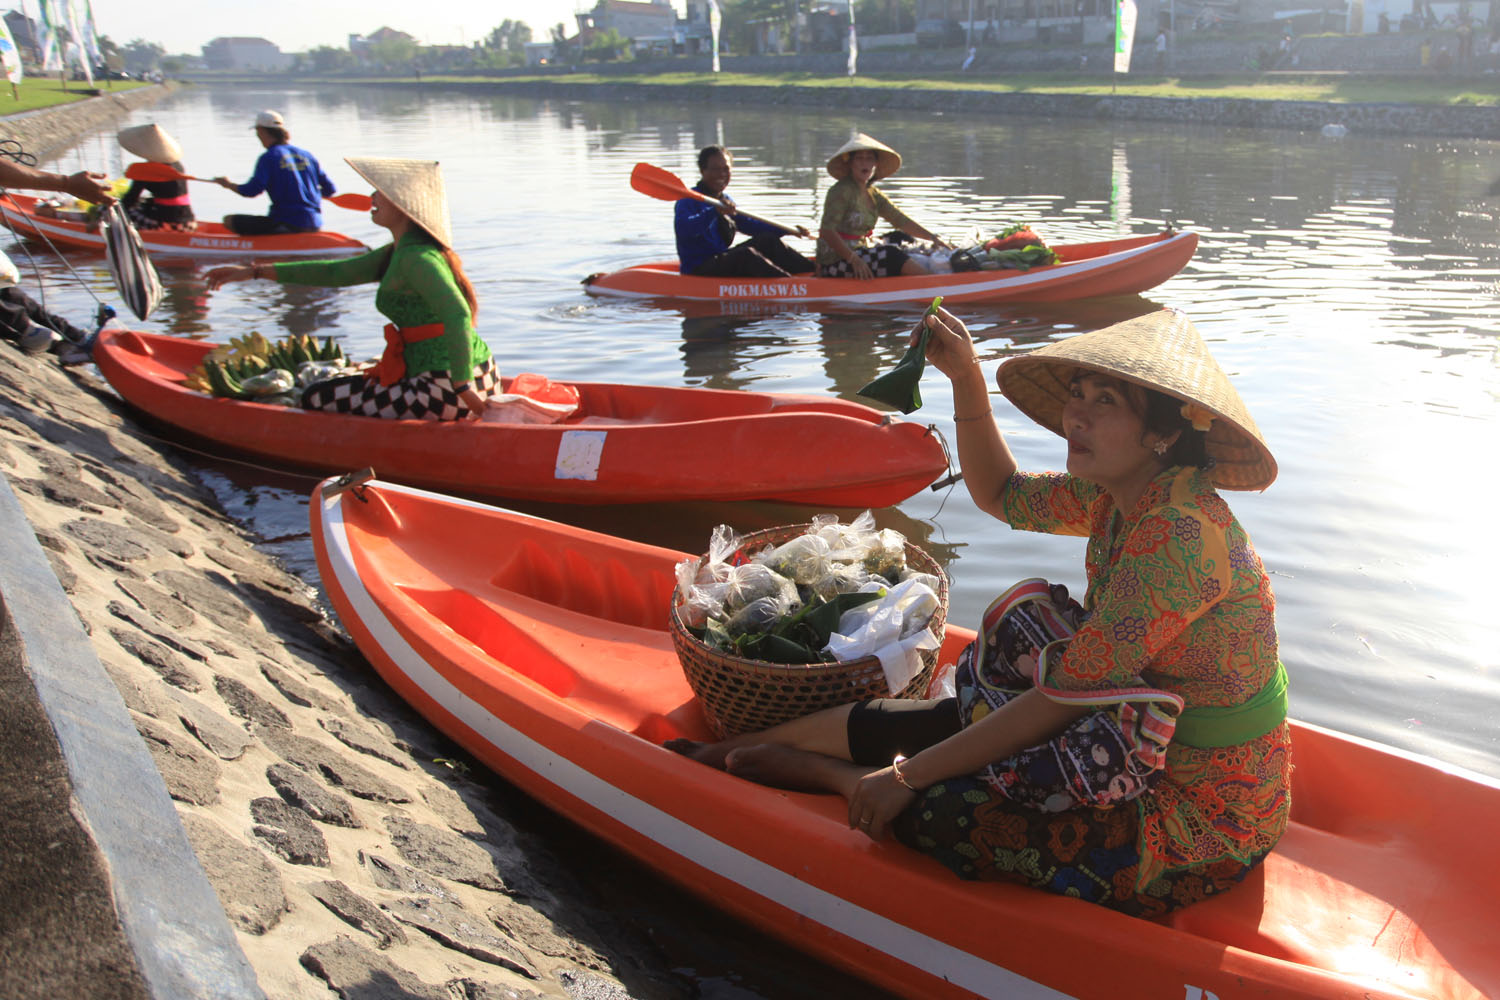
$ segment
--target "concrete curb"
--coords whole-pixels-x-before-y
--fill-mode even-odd
[[[4,473],[0,471],[0,535],[8,556],[0,561],[0,596],[19,636],[27,670],[58,739],[72,784],[78,813],[99,848],[108,870],[119,920],[153,998],[163,1000],[264,1000],[264,995],[189,842],[167,789],[115,686],[100,663],[70,603],[57,580]]]

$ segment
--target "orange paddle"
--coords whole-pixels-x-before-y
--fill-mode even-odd
[[[205,178],[185,174],[170,165],[152,162],[134,162],[126,167],[125,176],[130,179],[151,182],[160,182],[186,180],[213,182],[212,178]],[[356,193],[339,193],[326,198],[329,202],[343,208],[359,211],[368,211],[371,207],[371,198],[367,195]]]
[[[723,206],[724,202],[687,187],[677,176],[666,170],[641,161],[632,169],[631,186],[637,191],[659,200],[676,201],[685,198],[691,198],[716,206]],[[736,214],[768,224],[793,235],[801,235],[795,227],[746,212],[735,206]]]

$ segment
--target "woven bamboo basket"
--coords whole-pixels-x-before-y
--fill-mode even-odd
[[[703,706],[705,717],[720,739],[758,730],[825,708],[870,698],[891,697],[880,661],[872,655],[852,661],[803,664],[783,664],[740,657],[710,648],[684,626],[675,603],[669,614],[673,641],[688,682]],[[948,602],[948,581],[942,569],[926,552],[907,541],[905,548],[907,566],[938,577],[938,607],[929,626],[941,644]],[[808,524],[770,528],[745,536],[736,554],[753,552],[790,540],[810,528]],[[938,660],[939,649],[921,651],[922,668],[896,697],[914,699],[924,696]]]

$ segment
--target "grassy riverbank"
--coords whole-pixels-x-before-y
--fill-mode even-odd
[[[450,75],[411,77],[318,77],[318,82],[359,84],[363,83],[464,84],[503,83],[606,84],[627,82],[635,86],[673,88],[787,87],[840,89],[961,91],[1092,96],[1114,94],[1136,97],[1204,98],[1337,103],[1389,103],[1444,106],[1500,106],[1500,80],[1493,78],[1365,75],[1340,73],[1278,73],[1185,77],[1138,75],[1121,77],[1117,83],[1100,74],[1059,74],[1039,73],[996,76],[945,74],[858,76],[852,81],[846,76],[796,72],[773,74],[727,73],[611,73],[606,71],[505,77]]]
[[[141,81],[99,81],[96,87],[90,89],[84,81],[68,81],[65,85],[56,79],[29,77],[16,87],[16,98],[5,93],[4,87],[0,87],[0,116],[82,101],[92,97],[125,91],[149,85]]]

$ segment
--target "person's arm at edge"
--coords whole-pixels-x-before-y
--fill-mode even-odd
[[[978,508],[1004,521],[1004,494],[1011,477],[1019,467],[993,418],[986,380],[971,338],[964,324],[946,309],[940,308],[925,320],[931,330],[927,350],[927,359],[950,379],[953,386],[955,423],[960,465],[968,491]]]
[[[81,171],[68,175],[40,170],[0,157],[0,186],[59,192],[93,203],[107,205],[115,202],[104,173]]]

